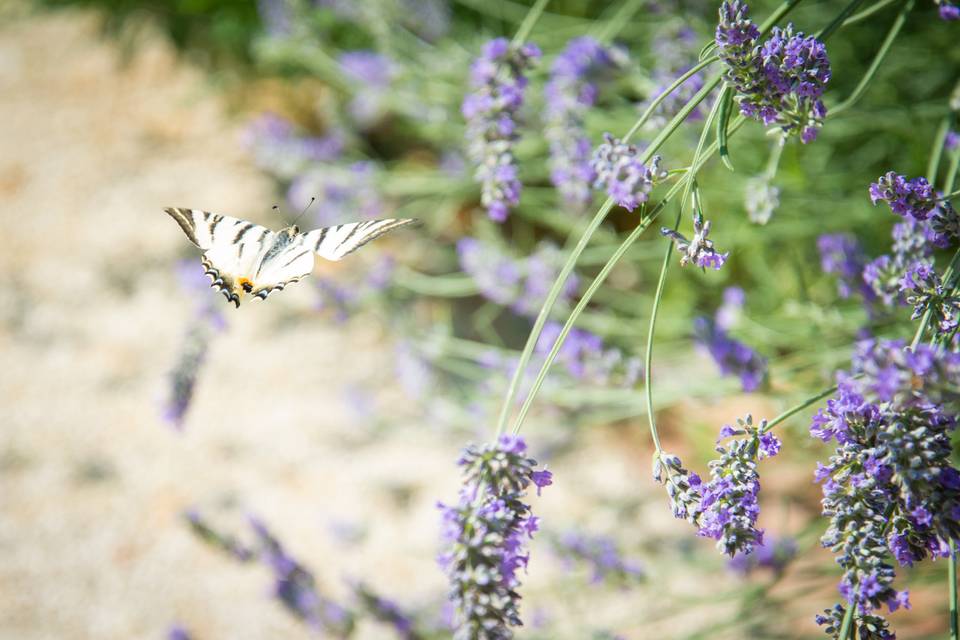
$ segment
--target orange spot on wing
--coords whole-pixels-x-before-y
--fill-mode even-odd
[[[252,291],[253,287],[253,282],[247,278],[242,277],[237,280],[237,282],[244,291],[248,293]]]

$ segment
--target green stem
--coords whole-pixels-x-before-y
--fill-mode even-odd
[[[837,391],[837,385],[835,385],[810,397],[798,404],[785,411],[767,423],[764,433],[806,408],[822,399],[831,395]]]
[[[854,612],[856,605],[848,602],[846,611],[842,622],[840,631],[838,635],[838,640],[849,640],[854,616]]]
[[[712,56],[700,62],[678,78],[653,100],[638,120],[624,136],[622,141],[625,143],[629,141],[649,119],[657,107],[671,94],[687,80],[694,75],[711,64],[719,60],[717,56]]]
[[[857,8],[864,0],[851,0],[837,16],[826,27],[815,35],[819,40],[824,41],[832,35]]]
[[[960,190],[957,190],[940,197],[936,199],[939,201],[945,201],[950,200],[955,197],[960,196]]]
[[[872,6],[851,16],[844,21],[842,26],[846,27],[861,21],[869,17],[875,13],[901,0],[882,0]]]
[[[958,628],[958,600],[957,577],[957,549],[955,541],[950,540],[950,554],[948,566],[950,608],[950,636],[951,640],[960,640],[960,628]]]
[[[858,101],[875,75],[904,24],[907,16],[914,6],[916,0],[907,0],[898,14],[873,60],[870,66],[850,96],[843,102],[832,109],[832,114],[835,115],[846,110]]]
[[[945,140],[950,128],[950,124],[951,118],[948,116],[943,118],[935,136],[934,144],[927,167],[926,178],[931,185],[935,185],[943,153]]]
[[[511,47],[519,47],[523,45],[538,20],[542,14],[549,0],[538,0],[531,8],[520,25],[511,43]]]
[[[602,44],[607,44],[629,21],[645,0],[626,0],[609,20],[605,20],[603,28],[597,31],[594,36],[597,41]]]

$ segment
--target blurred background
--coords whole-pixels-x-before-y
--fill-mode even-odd
[[[716,24],[716,3],[651,0],[552,1],[530,36],[545,52],[532,76],[517,154],[525,187],[520,204],[503,225],[486,218],[466,153],[461,108],[470,63],[490,37],[513,35],[530,7],[521,1],[54,0],[0,3],[0,196],[7,221],[0,292],[0,416],[0,638],[190,638],[447,637],[446,578],[437,566],[439,501],[457,499],[459,449],[491,438],[510,373],[563,257],[563,244],[592,216],[602,197],[566,202],[551,183],[543,121],[551,64],[573,38],[590,35],[617,53],[581,126],[594,146],[607,130],[621,137],[656,93],[693,64]],[[812,408],[781,425],[784,452],[761,466],[765,550],[731,563],[671,512],[663,489],[652,481],[641,368],[651,301],[665,241],[653,229],[629,251],[583,315],[523,427],[532,455],[554,472],[555,484],[531,501],[542,522],[522,593],[525,638],[818,638],[812,615],[835,603],[838,569],[817,541],[825,528],[812,469],[828,450],[806,434]],[[893,219],[870,206],[866,186],[889,168],[920,176],[949,108],[960,65],[955,25],[938,21],[933,3],[921,0],[860,104],[827,123],[814,145],[787,145],[772,176],[771,142],[753,122],[730,141],[736,174],[712,162],[700,183],[718,247],[732,254],[720,273],[673,269],[667,283],[654,352],[655,397],[665,448],[705,475],[719,427],[749,413],[768,419],[829,384],[863,325],[890,336],[906,336],[908,311],[876,318],[839,289],[835,274],[823,273],[816,238],[826,232],[851,233],[867,258],[886,251]],[[380,216],[418,216],[425,226],[379,240],[344,262],[319,264],[312,277],[261,304],[228,305],[205,284],[197,253],[161,208],[196,207],[280,228],[314,197],[319,199],[299,224],[306,228]],[[827,104],[838,104],[858,83],[896,14],[896,3],[880,3],[878,11],[842,30],[827,44],[833,70]],[[311,626],[275,592],[276,567],[245,558],[254,516],[311,578],[334,623]],[[902,572],[914,606],[891,619],[901,638],[942,637],[946,629],[945,564]],[[564,315],[636,221],[636,215],[617,209],[587,249],[554,319]],[[749,371],[717,367],[714,339],[695,332],[697,317],[709,318],[752,353]],[[826,0],[802,3],[790,17],[805,32],[822,28],[844,5]],[[688,163],[702,120],[693,119],[662,151],[668,169]],[[683,103],[670,99],[637,139],[648,142]],[[765,1],[751,6],[760,22],[776,4]],[[704,82],[697,76],[680,91],[684,101]]]

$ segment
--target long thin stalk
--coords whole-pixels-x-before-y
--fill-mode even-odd
[[[786,410],[767,423],[764,432],[768,431],[797,413],[822,399],[831,395],[836,392],[838,387],[835,385],[815,395],[810,397],[798,404]]]
[[[879,68],[904,24],[909,13],[915,5],[915,0],[907,0],[898,14],[868,69],[849,97],[840,104],[832,109],[833,114],[843,112],[857,102],[863,94]]]
[[[615,14],[608,20],[604,21],[603,27],[595,33],[595,39],[602,44],[608,43],[629,21],[645,0],[626,0],[617,10]]]
[[[882,0],[872,6],[857,13],[844,20],[842,26],[846,27],[861,21],[869,17],[875,13],[901,0]]]
[[[958,599],[957,576],[957,549],[955,541],[950,540],[950,553],[948,566],[949,586],[950,631],[950,636],[951,640],[960,640],[960,627],[958,627]]]
[[[838,635],[838,640],[847,640],[850,638],[852,623],[853,625],[854,611],[857,605],[848,602],[848,605],[842,622],[840,631]]]
[[[523,20],[511,42],[512,47],[519,47],[525,42],[536,23],[542,14],[549,0],[538,0],[531,8]]]
[[[943,152],[945,139],[949,131],[951,118],[948,116],[943,118],[936,134],[934,144],[927,167],[926,178],[930,184],[935,184]]]

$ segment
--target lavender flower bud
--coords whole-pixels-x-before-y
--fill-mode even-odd
[[[525,74],[541,55],[539,49],[529,44],[513,49],[505,38],[498,38],[487,43],[471,68],[471,85],[474,91],[466,96],[462,105],[462,112],[467,121],[468,154],[478,165],[475,176],[482,186],[481,201],[491,219],[497,222],[505,221],[511,208],[519,203],[521,187],[513,148],[517,138],[515,117],[522,105],[527,81]]]
[[[649,195],[653,188],[667,177],[667,172],[660,167],[661,156],[654,156],[649,166],[641,164],[638,157],[639,151],[636,146],[624,144],[606,133],[602,144],[593,153],[592,168],[596,176],[594,187],[607,190],[608,195],[619,205],[631,211],[639,205],[649,200]]]
[[[859,640],[895,640],[895,634],[889,631],[889,624],[882,616],[860,613],[855,613],[852,628],[853,636]],[[840,640],[840,634],[846,613],[846,608],[840,604],[836,604],[832,609],[824,609],[824,615],[815,615],[815,622],[820,626],[825,627],[824,632],[833,640]]]
[[[653,478],[656,482],[665,486],[669,497],[673,514],[677,519],[683,519],[695,524],[701,499],[702,482],[700,476],[683,468],[680,457],[660,451],[653,454]]]
[[[959,7],[949,0],[933,0],[938,7],[938,14],[941,19],[947,21],[960,20],[960,7]]]
[[[695,212],[693,217],[694,233],[691,241],[678,232],[665,227],[661,228],[661,234],[673,240],[677,250],[681,254],[680,265],[684,266],[691,262],[704,269],[708,266],[716,270],[720,270],[730,253],[720,253],[715,250],[713,242],[707,238],[711,229],[711,221],[704,222],[703,217],[699,212]]]
[[[960,298],[947,291],[930,263],[918,260],[911,264],[906,270],[900,282],[900,289],[907,303],[915,308],[911,317],[915,320],[920,318],[929,310],[935,337],[946,337],[957,329],[960,324]]]
[[[878,178],[876,183],[871,184],[869,190],[870,198],[875,206],[880,200],[886,202],[894,213],[904,216],[908,215],[917,220],[925,220],[931,213],[936,205],[935,195],[932,187],[925,178],[921,177],[908,180],[903,176],[891,171]]]

